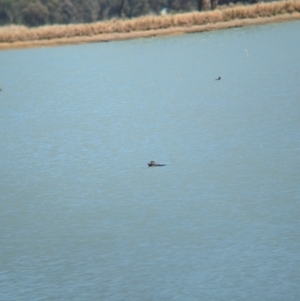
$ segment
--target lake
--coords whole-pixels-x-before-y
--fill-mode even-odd
[[[300,66],[300,21],[179,36],[63,47],[0,51],[0,135],[1,139],[0,158],[0,301],[78,300],[133,301],[264,300],[297,301],[300,295]],[[152,160],[167,166],[148,168],[147,163]]]

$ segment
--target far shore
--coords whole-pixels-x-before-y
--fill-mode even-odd
[[[300,20],[300,1],[285,1],[245,6],[241,6],[206,12],[196,12],[183,14],[162,16],[146,16],[131,20],[115,20],[90,24],[56,25],[33,28],[29,28],[22,26],[8,26],[0,28],[0,50],[54,46],[104,42],[175,35],[185,34],[225,29],[289,21]]]

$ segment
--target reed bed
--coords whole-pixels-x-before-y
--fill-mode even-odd
[[[300,13],[300,0],[295,0],[291,1],[285,1],[266,3],[261,3],[254,5],[236,6],[221,8],[221,7],[213,11],[203,12],[195,12],[171,15],[156,16],[152,15],[126,20],[116,19],[100,22],[88,24],[54,25],[43,26],[34,28],[13,25],[0,28],[0,48],[2,43],[31,42],[41,41],[45,44],[49,41],[54,40],[58,41],[60,39],[64,41],[73,40],[74,42],[97,41],[96,37],[103,36],[107,36],[111,34],[115,35],[116,39],[122,35],[130,34],[134,37],[141,36],[149,36],[149,32],[154,35],[156,31],[166,32],[167,28],[171,34],[173,28],[191,28],[191,32],[197,31],[194,26],[210,25],[206,28],[211,28],[216,29],[215,24],[222,23],[221,29],[224,27],[224,22],[249,19],[257,19],[277,16],[289,14],[298,16]],[[148,35],[137,34],[143,32],[148,32]]]

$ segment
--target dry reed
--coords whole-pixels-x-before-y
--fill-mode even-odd
[[[105,40],[108,35],[114,34],[116,39],[120,39],[120,35],[124,35],[125,39],[130,33],[132,37],[156,35],[154,31],[160,31],[162,35],[167,29],[170,33],[175,32],[174,28],[190,28],[190,30],[177,30],[176,32],[189,32],[202,31],[196,29],[195,26],[202,26],[206,24],[209,26],[201,30],[209,30],[217,28],[214,24],[226,22],[233,22],[232,24],[247,24],[245,23],[234,23],[233,21],[251,19],[257,19],[278,16],[288,14],[297,15],[297,19],[300,12],[300,0],[295,0],[291,1],[285,1],[266,3],[261,3],[254,5],[236,6],[221,8],[207,12],[194,12],[181,14],[157,16],[150,15],[128,20],[112,19],[112,20],[88,24],[55,25],[51,25],[34,28],[28,28],[24,26],[19,26],[13,25],[0,28],[0,47],[5,43],[9,43],[26,42],[30,44],[31,41],[35,43],[40,41],[45,45],[51,41],[55,40],[58,45],[61,38],[62,43],[67,44],[69,40],[77,43],[91,41],[98,41]],[[224,28],[223,23],[219,28]],[[99,38],[100,34],[104,37]],[[239,27],[244,25],[235,25]]]

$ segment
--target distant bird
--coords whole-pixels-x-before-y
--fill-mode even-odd
[[[221,80],[221,79],[220,75],[217,79],[214,80]]]

